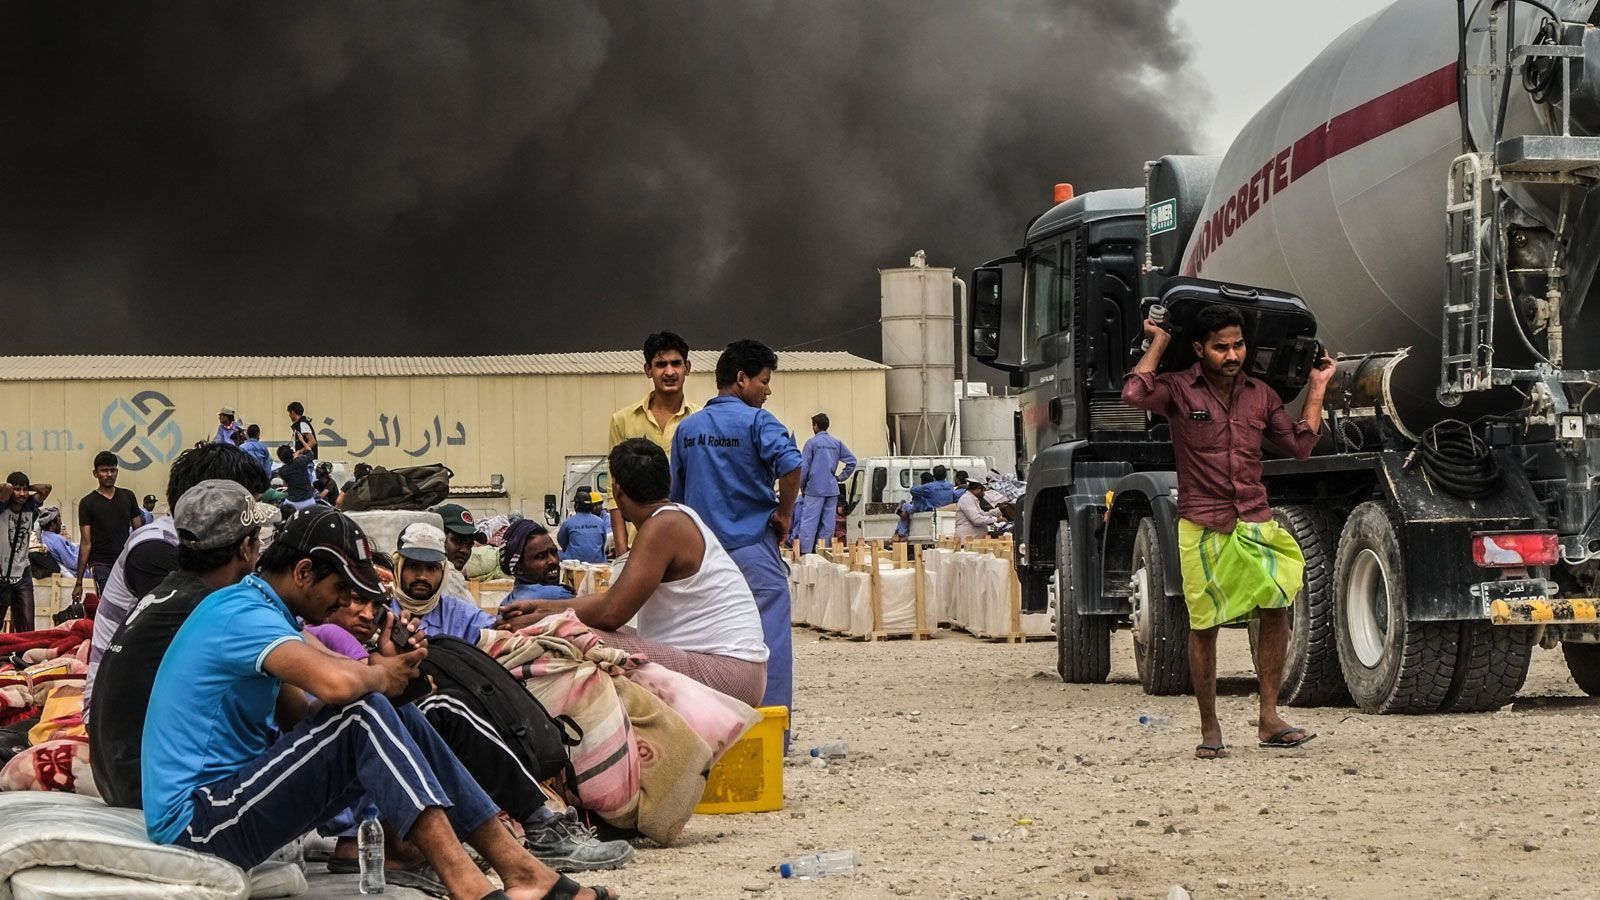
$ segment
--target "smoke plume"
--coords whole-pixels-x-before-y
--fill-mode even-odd
[[[671,326],[702,347],[749,335],[776,345],[877,353],[877,272],[924,248],[932,264],[966,267],[1016,247],[1025,221],[1048,204],[1050,184],[1069,179],[1084,189],[1138,184],[1142,159],[1185,149],[1195,89],[1184,86],[1186,51],[1169,18],[1174,0],[716,0],[395,0],[251,3],[175,1],[153,4],[14,2],[0,7],[0,123],[0,305],[8,311],[9,352],[283,354],[503,353],[634,347],[645,332]]]

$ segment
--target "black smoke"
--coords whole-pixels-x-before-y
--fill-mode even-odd
[[[1047,205],[1052,182],[1071,179],[1082,189],[1138,184],[1142,159],[1185,149],[1195,91],[1183,87],[1186,50],[1169,17],[1174,0],[611,0],[166,3],[6,2],[0,9],[0,295],[12,353],[502,353],[633,347],[646,331],[672,326],[703,347],[741,336],[877,355],[877,267],[899,266],[918,248],[935,264],[965,267],[1015,247],[1025,221]]]

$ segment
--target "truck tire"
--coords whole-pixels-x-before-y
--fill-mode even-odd
[[[1058,652],[1058,671],[1063,681],[1069,683],[1096,684],[1105,682],[1109,676],[1112,617],[1105,615],[1085,615],[1077,612],[1071,594],[1071,533],[1068,521],[1061,521],[1057,535],[1056,570],[1056,624]]]
[[[1188,639],[1189,625],[1187,608],[1182,598],[1167,597],[1161,548],[1154,519],[1146,518],[1140,521],[1136,534],[1130,568],[1134,581],[1132,623],[1136,666],[1144,692],[1153,695],[1171,695],[1189,693],[1192,689],[1188,658]]]
[[[1339,540],[1339,521],[1331,512],[1310,505],[1286,505],[1275,510],[1277,522],[1295,538],[1305,559],[1304,589],[1290,608],[1291,628],[1280,698],[1287,705],[1299,707],[1347,705],[1351,701],[1340,664],[1335,622],[1334,566]],[[1255,626],[1252,625],[1252,647],[1254,651]]]
[[[1532,658],[1534,628],[1525,626],[1497,626],[1481,621],[1460,622],[1457,657],[1452,685],[1441,709],[1448,712],[1483,712],[1496,710],[1511,702],[1525,682]]]
[[[1590,696],[1600,696],[1600,644],[1590,643],[1562,642],[1562,650],[1569,672],[1580,689]]]
[[[1456,663],[1460,623],[1411,621],[1407,616],[1405,565],[1399,534],[1383,502],[1367,502],[1355,508],[1343,527],[1334,572],[1336,629],[1341,667],[1352,698],[1361,709],[1370,713],[1426,713],[1438,710],[1448,696]]]

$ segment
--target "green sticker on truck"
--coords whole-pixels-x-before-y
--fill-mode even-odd
[[[1152,236],[1173,230],[1177,227],[1176,204],[1175,199],[1170,199],[1148,206],[1148,214],[1149,234]]]

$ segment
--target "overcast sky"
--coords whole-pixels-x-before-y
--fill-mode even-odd
[[[1213,112],[1200,120],[1196,150],[1220,155],[1252,115],[1339,34],[1358,21],[1391,4],[1391,0],[1180,0],[1176,6],[1177,30],[1194,48],[1191,66],[1209,88],[1213,98]]]

